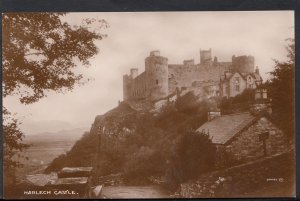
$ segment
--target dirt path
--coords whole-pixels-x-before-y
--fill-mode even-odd
[[[101,197],[108,198],[116,198],[114,199],[121,198],[167,198],[169,197],[168,193],[158,186],[110,186],[106,187],[103,187],[101,195]]]

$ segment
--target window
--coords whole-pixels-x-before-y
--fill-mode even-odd
[[[235,78],[235,83],[236,85],[239,84],[240,80],[240,78],[238,77]]]
[[[156,84],[158,85],[158,80],[156,80]]]
[[[240,79],[241,78],[237,77],[236,76],[234,84],[235,86],[235,90],[239,92],[240,90]]]

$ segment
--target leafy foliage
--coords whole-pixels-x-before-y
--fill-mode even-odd
[[[207,134],[200,133],[200,132],[191,131],[181,136],[181,137],[176,147],[176,158],[181,166],[184,173],[183,180],[194,178],[198,176],[203,173],[213,169],[215,161],[215,157],[216,151],[215,145],[213,145],[211,140]]]
[[[253,89],[245,89],[242,93],[237,95],[234,97],[227,98],[227,97],[222,98],[221,102],[220,100],[220,105],[221,113],[224,114],[228,114],[236,112],[239,112],[248,111],[251,105],[254,101],[254,96],[255,90]]]
[[[160,161],[161,163],[161,156],[157,149],[156,151],[151,148],[142,146],[143,147],[140,147],[138,151],[127,156],[126,161],[124,164],[124,173],[125,177],[124,178],[126,183],[131,184],[143,184],[147,183],[150,176],[156,175],[160,173],[160,168],[157,168],[163,164],[159,163]]]
[[[72,90],[75,84],[82,80],[82,75],[74,73],[74,69],[76,65],[75,58],[83,65],[87,66],[89,64],[88,59],[99,52],[93,41],[102,39],[104,35],[89,30],[87,25],[92,23],[92,20],[85,21],[84,25],[72,27],[66,22],[62,22],[61,18],[66,14],[62,13],[6,13],[2,15],[3,57],[3,96],[15,94],[21,95],[20,102],[26,104],[36,102],[45,96],[45,92],[50,90],[59,91],[63,89]],[[105,21],[99,21],[100,23],[105,24]]]
[[[4,135],[3,136],[3,140],[4,144],[3,145],[4,149],[3,166],[7,168],[12,168],[19,167],[21,166],[20,162],[16,159],[13,158],[17,153],[22,151],[29,147],[30,146],[22,142],[24,136],[22,132],[19,128],[20,122],[12,116],[12,115],[7,109],[3,107],[3,113],[4,117],[3,122],[3,131]],[[19,158],[22,155],[18,155]]]
[[[286,48],[288,53],[287,56],[289,60],[282,62],[275,60],[275,69],[270,73],[272,76],[265,85],[268,87],[269,95],[272,99],[272,108],[273,112],[272,116],[276,123],[290,138],[294,138],[295,114],[295,48],[294,39],[288,39],[289,44]]]
[[[19,158],[24,157],[20,152],[24,151],[25,149],[29,147],[30,146],[22,142],[24,135],[20,129],[19,128],[20,122],[15,118],[13,116],[4,106],[3,108],[3,160],[4,176],[5,180],[4,181],[4,185],[5,189],[6,189],[16,182],[16,180],[15,169],[22,166],[23,165],[19,162]]]

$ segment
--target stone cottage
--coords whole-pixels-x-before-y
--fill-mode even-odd
[[[216,144],[217,150],[217,167],[224,167],[246,162],[285,151],[288,147],[288,144],[284,134],[280,129],[273,124],[266,113],[255,114],[248,112],[241,113],[237,113],[233,114],[216,116],[216,115],[200,127],[196,131],[208,134],[211,138],[213,143]]]

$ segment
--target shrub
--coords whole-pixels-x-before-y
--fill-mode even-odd
[[[247,89],[242,92],[242,93],[237,95],[234,97],[227,98],[225,97],[221,99],[220,105],[221,113],[224,114],[228,114],[236,112],[248,111],[250,107],[250,106],[254,101],[254,93],[255,93],[254,89]]]
[[[45,173],[49,173],[53,171],[57,171],[61,170],[64,166],[65,165],[65,161],[67,158],[65,154],[62,154],[60,155],[52,161],[50,165],[45,169]]]
[[[188,114],[193,114],[197,113],[199,106],[198,97],[193,94],[195,93],[191,92],[188,92],[188,93],[181,97],[176,100],[175,105],[176,109],[180,112],[182,112]]]
[[[124,166],[124,182],[128,184],[132,184],[136,185],[149,183],[149,177],[157,174],[158,173],[157,168],[158,170],[157,165],[161,165],[158,162],[157,158],[158,156],[156,152],[152,149],[148,147],[141,147],[138,152],[134,153],[128,157],[128,159]]]
[[[183,135],[179,140],[176,146],[175,153],[175,160],[177,160],[177,163],[181,169],[183,173],[182,178],[183,181],[195,178],[201,174],[214,169],[216,150],[216,148],[207,134],[199,133],[201,132],[190,131]]]

